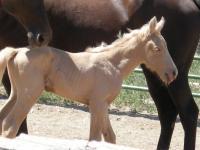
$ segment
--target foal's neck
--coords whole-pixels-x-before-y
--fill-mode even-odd
[[[128,39],[119,39],[110,46],[109,46],[106,48],[111,50],[107,50],[107,56],[110,61],[120,72],[123,78],[124,78],[131,73],[132,70],[143,62],[144,58],[144,53],[143,48],[144,50],[144,44],[142,40],[138,39],[137,35]]]

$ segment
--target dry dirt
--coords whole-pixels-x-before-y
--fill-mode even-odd
[[[78,106],[73,106],[65,107],[51,106],[36,104],[29,113],[28,117],[28,121],[29,133],[32,135],[38,135],[43,136],[60,138],[69,139],[87,139],[89,131],[89,121],[90,123],[89,114],[86,107]],[[160,132],[160,127],[158,118],[156,114],[155,115],[144,113],[135,113],[131,112],[127,109],[120,110],[112,109],[110,115],[111,122],[113,126],[114,130],[116,134],[118,144],[146,150],[151,150],[156,149],[156,147]],[[174,132],[171,145],[171,150],[178,150],[183,149],[183,142],[184,136],[182,127],[179,120],[177,121]],[[199,150],[200,148],[200,118],[198,121],[197,136],[197,140],[196,149]],[[0,107],[5,101],[0,100]]]

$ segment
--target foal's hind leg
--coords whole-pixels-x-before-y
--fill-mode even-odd
[[[9,98],[6,103],[2,108],[0,112],[0,136],[2,132],[2,124],[4,119],[9,113],[13,107],[16,101],[16,95],[15,94],[17,93],[13,94],[15,93],[11,93],[11,96],[10,94]]]
[[[7,68],[6,70],[3,77],[2,82],[6,91],[7,95],[10,95],[11,89],[11,84],[9,80]],[[20,127],[17,134],[18,135],[22,133],[24,133],[28,134],[28,131],[26,118],[25,118]]]
[[[11,84],[12,82],[11,92],[9,97],[5,104],[0,111],[0,135],[2,131],[2,123],[4,119],[9,113],[12,109],[15,103],[16,103],[17,93],[16,86],[14,82],[13,81],[13,72],[12,70],[8,71],[10,72]],[[8,63],[10,64],[10,60]]]
[[[4,120],[2,126],[2,134],[3,136],[11,138],[16,136],[18,130],[22,122],[30,110],[31,108],[35,103],[39,95],[40,95],[44,88],[44,83],[42,75],[40,75],[35,69],[34,80],[32,77],[28,72],[28,71],[23,74],[24,75],[16,76],[16,80],[17,98],[16,102],[11,111]],[[37,79],[37,83],[36,81]]]
[[[11,138],[15,137],[20,126],[22,122],[30,110],[31,108],[35,103],[38,97],[41,93],[42,92],[42,88],[40,87],[38,87],[36,91],[32,90],[26,95],[22,92],[19,93],[19,96],[17,96],[17,100],[12,110],[4,120],[2,126],[2,131],[3,129],[2,135],[6,137]]]

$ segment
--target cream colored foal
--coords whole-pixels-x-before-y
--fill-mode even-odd
[[[120,91],[123,79],[137,66],[140,64],[145,64],[149,69],[158,74],[159,78],[167,84],[171,83],[177,77],[177,69],[169,55],[166,43],[160,32],[164,25],[164,21],[163,17],[158,23],[155,17],[138,30],[132,30],[115,41],[111,44],[88,49],[84,52],[78,53],[71,53],[51,47],[31,48],[27,47],[18,49],[12,48],[5,48],[0,53],[0,75],[2,76],[7,66],[12,87],[11,94],[7,102],[0,112],[0,125],[2,135],[10,138],[15,137],[20,125],[43,90],[50,91],[64,97],[72,99],[84,104],[88,105],[91,115],[90,131],[89,140],[101,140],[101,134],[107,142],[115,143],[116,139],[108,115],[108,109],[109,105],[116,97]]]

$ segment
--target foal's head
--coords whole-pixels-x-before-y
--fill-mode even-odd
[[[149,23],[142,27],[141,31],[140,35],[141,33],[144,43],[144,57],[145,55],[143,62],[147,68],[148,68],[152,71],[157,73],[157,74],[161,79],[163,81],[167,84],[170,84],[176,77],[178,73],[177,69],[168,51],[167,45],[165,40],[161,34],[162,33],[160,33],[164,25],[165,21],[163,16],[159,22],[157,22],[156,16],[149,21]]]

